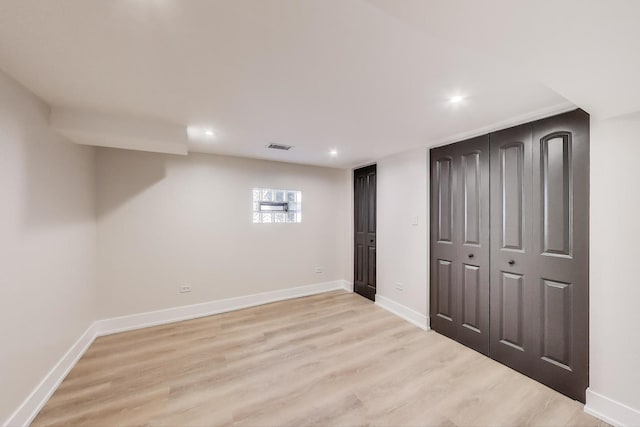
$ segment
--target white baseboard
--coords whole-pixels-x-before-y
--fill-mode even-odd
[[[424,330],[429,330],[429,325],[427,316],[394,301],[386,297],[379,295],[375,295],[375,304],[396,315]]]
[[[232,298],[191,305],[177,307],[102,320],[97,321],[97,336],[101,336],[138,329],[202,317],[284,300],[301,297],[337,290],[346,290],[345,280],[337,280],[310,285]]]
[[[588,388],[586,392],[586,405],[583,407],[585,412],[606,422],[612,425],[621,427],[632,426],[640,426],[640,411],[602,395]]]
[[[17,409],[4,423],[5,426],[26,426],[30,424],[64,379],[82,356],[93,342],[95,338],[95,321],[87,329],[62,357]]]
[[[207,316],[289,299],[313,295],[336,290],[352,291],[352,285],[347,280],[338,280],[310,285],[203,303],[95,321],[72,346],[12,415],[6,421],[2,426],[28,426],[33,420],[71,370],[93,342],[96,337],[148,327]]]

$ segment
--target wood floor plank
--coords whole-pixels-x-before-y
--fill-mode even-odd
[[[70,373],[34,421],[33,426],[239,426],[475,426],[479,425],[582,426],[602,426],[606,424],[584,413],[580,404],[504,366],[436,333],[423,331],[354,294],[337,291],[182,322],[164,325],[98,338]]]

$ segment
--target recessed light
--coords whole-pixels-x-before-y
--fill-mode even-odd
[[[210,144],[219,139],[220,134],[213,125],[207,123],[202,125],[196,124],[187,126],[186,130],[187,136],[189,141],[196,143],[203,143]]]
[[[452,96],[449,100],[450,102],[455,104],[458,103],[462,102],[465,98],[464,96],[460,95],[454,95],[456,96]]]
[[[334,157],[338,155],[338,151],[335,149],[331,149],[329,153],[332,157]]]

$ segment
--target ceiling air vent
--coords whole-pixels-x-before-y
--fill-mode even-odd
[[[293,147],[288,145],[276,144],[272,143],[268,145],[267,148],[271,149],[280,150],[289,150]]]

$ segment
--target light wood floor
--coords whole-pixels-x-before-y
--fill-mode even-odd
[[[107,426],[142,425],[167,426],[227,425],[246,426],[356,426],[497,425],[600,426],[605,424],[584,413],[581,405],[556,392],[434,332],[425,332],[354,294],[338,291],[204,318],[98,338],[64,381],[34,422],[34,426],[57,425]]]

